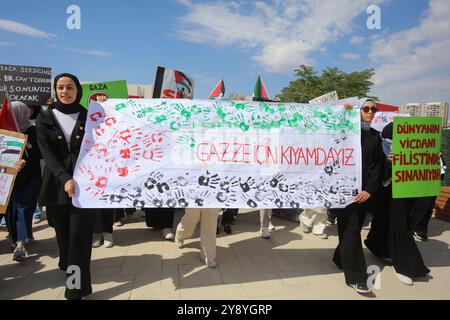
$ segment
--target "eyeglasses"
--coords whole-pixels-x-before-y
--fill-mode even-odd
[[[361,109],[366,113],[369,113],[370,110],[372,113],[375,113],[379,110],[375,107],[365,107]]]

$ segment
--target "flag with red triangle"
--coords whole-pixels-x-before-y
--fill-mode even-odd
[[[254,88],[253,99],[253,101],[271,101],[271,100],[268,93],[261,76],[258,76],[258,78]]]
[[[223,98],[225,93],[225,87],[224,82],[222,79],[216,86],[214,90],[211,93],[208,99],[213,99],[211,100],[219,99]]]
[[[0,110],[0,129],[2,129],[10,131],[19,132],[18,126],[15,118],[13,113],[12,112],[8,99],[8,97],[5,97],[5,99]]]

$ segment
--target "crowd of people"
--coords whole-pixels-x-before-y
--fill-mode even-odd
[[[63,73],[54,78],[55,101],[49,101],[49,106],[39,112],[34,126],[30,120],[36,111],[20,102],[12,102],[11,107],[20,131],[29,137],[24,158],[15,164],[18,172],[6,217],[13,253],[12,260],[26,263],[27,244],[34,240],[32,232],[32,220],[40,222],[41,206],[45,206],[48,223],[55,230],[59,253],[58,267],[70,276],[69,266],[79,266],[82,285],[78,288],[66,287],[65,295],[66,299],[80,299],[92,293],[90,268],[92,248],[103,245],[106,249],[114,246],[113,226],[121,226],[125,216],[132,213],[134,209],[81,209],[73,206],[71,199],[77,192],[73,174],[85,132],[87,112],[80,104],[82,88],[78,79],[73,74]],[[367,267],[362,245],[361,232],[367,213],[372,215],[371,229],[364,243],[375,256],[391,262],[398,278],[404,284],[411,285],[416,277],[425,277],[430,271],[425,265],[414,238],[426,242],[428,225],[436,197],[399,199],[392,199],[391,167],[392,155],[390,145],[392,138],[392,124],[386,126],[381,133],[370,127],[378,108],[374,100],[364,99],[360,102],[362,163],[362,190],[354,199],[353,203],[342,209],[330,209],[320,208],[300,210],[301,214],[295,218],[304,233],[311,233],[321,239],[327,240],[326,226],[337,222],[339,243],[331,260],[343,271],[346,284],[361,294],[369,293],[371,289],[367,284]],[[163,239],[173,240],[176,246],[183,249],[184,241],[192,236],[197,225],[200,224],[200,257],[208,268],[216,268],[216,240],[219,229],[218,218],[222,210],[210,208],[187,208],[179,223],[174,227],[175,208],[142,208],[147,226],[162,231]],[[277,210],[265,209],[260,211],[260,237],[269,240],[271,231],[275,229],[271,222],[271,217]],[[223,210],[221,224],[225,233],[230,234],[238,218],[238,208]],[[46,163],[41,172],[41,160]]]

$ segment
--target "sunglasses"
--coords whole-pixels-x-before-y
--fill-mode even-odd
[[[366,113],[369,113],[370,110],[372,113],[375,113],[379,110],[375,107],[365,107],[361,109]]]

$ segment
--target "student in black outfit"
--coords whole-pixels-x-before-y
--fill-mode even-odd
[[[15,101],[11,103],[11,110],[15,117],[20,132],[27,135],[27,142],[22,160],[17,164],[21,170],[18,173],[15,182],[7,212],[6,218],[11,240],[14,247],[13,260],[19,261],[27,256],[26,245],[33,240],[32,227],[32,221],[34,212],[36,208],[41,185],[41,173],[40,164],[41,154],[37,142],[36,133],[36,129],[29,120],[31,113],[29,108],[22,102]]]
[[[361,241],[361,230],[365,219],[366,213],[381,183],[382,155],[381,140],[378,131],[370,127],[372,121],[377,110],[376,105],[374,101],[366,98],[361,100],[360,104],[361,122],[362,170],[362,191],[357,194],[355,198],[355,202],[342,209],[332,209],[333,213],[337,215],[337,219],[339,242],[334,254],[333,261],[338,267],[344,270],[345,278],[346,283],[359,293],[368,293],[372,290],[367,287],[367,269]]]
[[[224,228],[225,233],[227,234],[231,234],[232,232],[231,225],[235,225],[236,223],[236,218],[238,214],[239,209],[234,209],[228,208],[223,211],[221,223]]]
[[[80,299],[92,293],[90,269],[93,230],[95,217],[91,210],[75,208],[72,204],[71,199],[77,191],[73,177],[73,173],[80,150],[85,130],[87,111],[79,103],[82,96],[82,89],[79,81],[75,76],[65,73],[57,76],[54,80],[54,87],[57,97],[57,102],[44,111],[40,112],[36,122],[37,138],[41,152],[46,164],[43,175],[43,183],[39,200],[46,206],[48,218],[55,230],[60,254],[59,265],[60,269],[67,272],[69,266],[79,267],[81,279],[81,287],[72,289],[72,286],[66,287],[65,294],[66,299]]]
[[[420,277],[425,277],[430,271],[425,265],[419,250],[414,240],[412,231],[410,228],[410,215],[420,198],[392,199],[391,166],[391,161],[388,156],[393,154],[385,151],[385,180],[376,205],[374,217],[371,228],[365,243],[368,249],[375,255],[381,258],[391,259],[394,267],[397,278],[403,283],[407,285],[413,285],[413,278]],[[393,133],[393,124],[389,123],[382,131],[381,137],[392,141]]]
[[[92,246],[95,248],[101,246],[102,240],[105,248],[110,248],[114,246],[113,233],[113,227],[115,215],[117,211],[123,211],[123,209],[98,209],[96,215],[95,213],[94,233]]]
[[[428,225],[432,215],[437,196],[432,197],[428,197],[418,198],[411,212],[411,224],[410,222],[411,229],[415,238],[420,241],[428,241]],[[444,180],[445,176],[445,171],[446,165],[444,160],[441,154],[441,160],[443,172],[441,176],[441,180]]]
[[[174,238],[173,228],[175,209],[171,208],[147,208],[143,209],[145,213],[146,223],[147,227],[151,227],[155,230],[163,230],[163,238],[166,240],[173,240]]]

